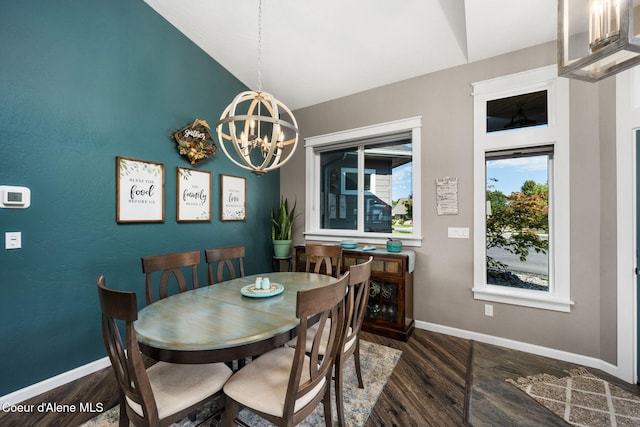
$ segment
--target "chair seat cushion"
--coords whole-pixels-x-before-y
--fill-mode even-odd
[[[232,375],[231,369],[223,363],[203,364],[179,364],[159,362],[149,368],[147,372],[156,403],[159,418],[163,419],[195,404],[220,391],[225,383]],[[137,404],[127,399],[129,406],[137,413],[142,416],[142,408]]]
[[[224,393],[232,399],[244,406],[265,413],[279,417],[283,417],[285,397],[295,354],[295,349],[288,347],[282,347],[270,351],[259,357],[237,372],[224,384]],[[322,391],[326,382],[326,378],[321,380],[314,390],[298,400],[294,406],[294,412],[300,410]],[[301,379],[301,384],[309,380],[309,358],[305,356]]]

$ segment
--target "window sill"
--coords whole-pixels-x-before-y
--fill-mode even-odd
[[[306,232],[304,233],[305,239],[315,241],[327,241],[337,243],[344,239],[351,239],[355,240],[360,244],[385,245],[389,238],[403,241],[403,246],[410,247],[420,247],[422,242],[422,237],[414,235],[409,236],[405,236],[397,234],[388,233],[372,235],[370,234],[353,232],[353,230],[349,230],[349,233],[345,233],[346,230],[318,230],[320,231]]]
[[[574,302],[570,300],[549,295],[545,292],[539,291],[534,291],[490,285],[483,287],[474,287],[472,290],[474,295],[474,299],[515,305],[548,310],[564,312],[569,312]]]

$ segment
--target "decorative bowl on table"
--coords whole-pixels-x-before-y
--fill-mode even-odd
[[[342,240],[341,243],[342,248],[345,249],[355,249],[357,246],[357,242],[354,240]]]
[[[281,294],[284,290],[284,286],[278,283],[274,283],[272,282],[268,288],[257,288],[255,284],[243,286],[240,290],[241,295],[248,297],[255,298],[262,298],[274,296]]]
[[[402,251],[402,241],[399,240],[389,239],[386,245],[388,253],[389,252],[397,253]]]

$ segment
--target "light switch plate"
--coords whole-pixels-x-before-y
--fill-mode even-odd
[[[21,232],[6,232],[5,235],[5,249],[17,249],[21,248]]]
[[[451,238],[463,238],[468,239],[469,237],[469,228],[465,227],[449,227],[448,230],[448,237]]]

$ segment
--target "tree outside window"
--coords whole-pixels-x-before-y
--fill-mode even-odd
[[[487,155],[487,184],[486,197],[487,203],[486,240],[487,284],[548,291],[549,285],[548,251],[549,247],[549,201],[548,168],[549,154],[514,158],[492,159]],[[519,188],[513,188],[517,183],[521,183]],[[542,176],[545,182],[537,182]]]

